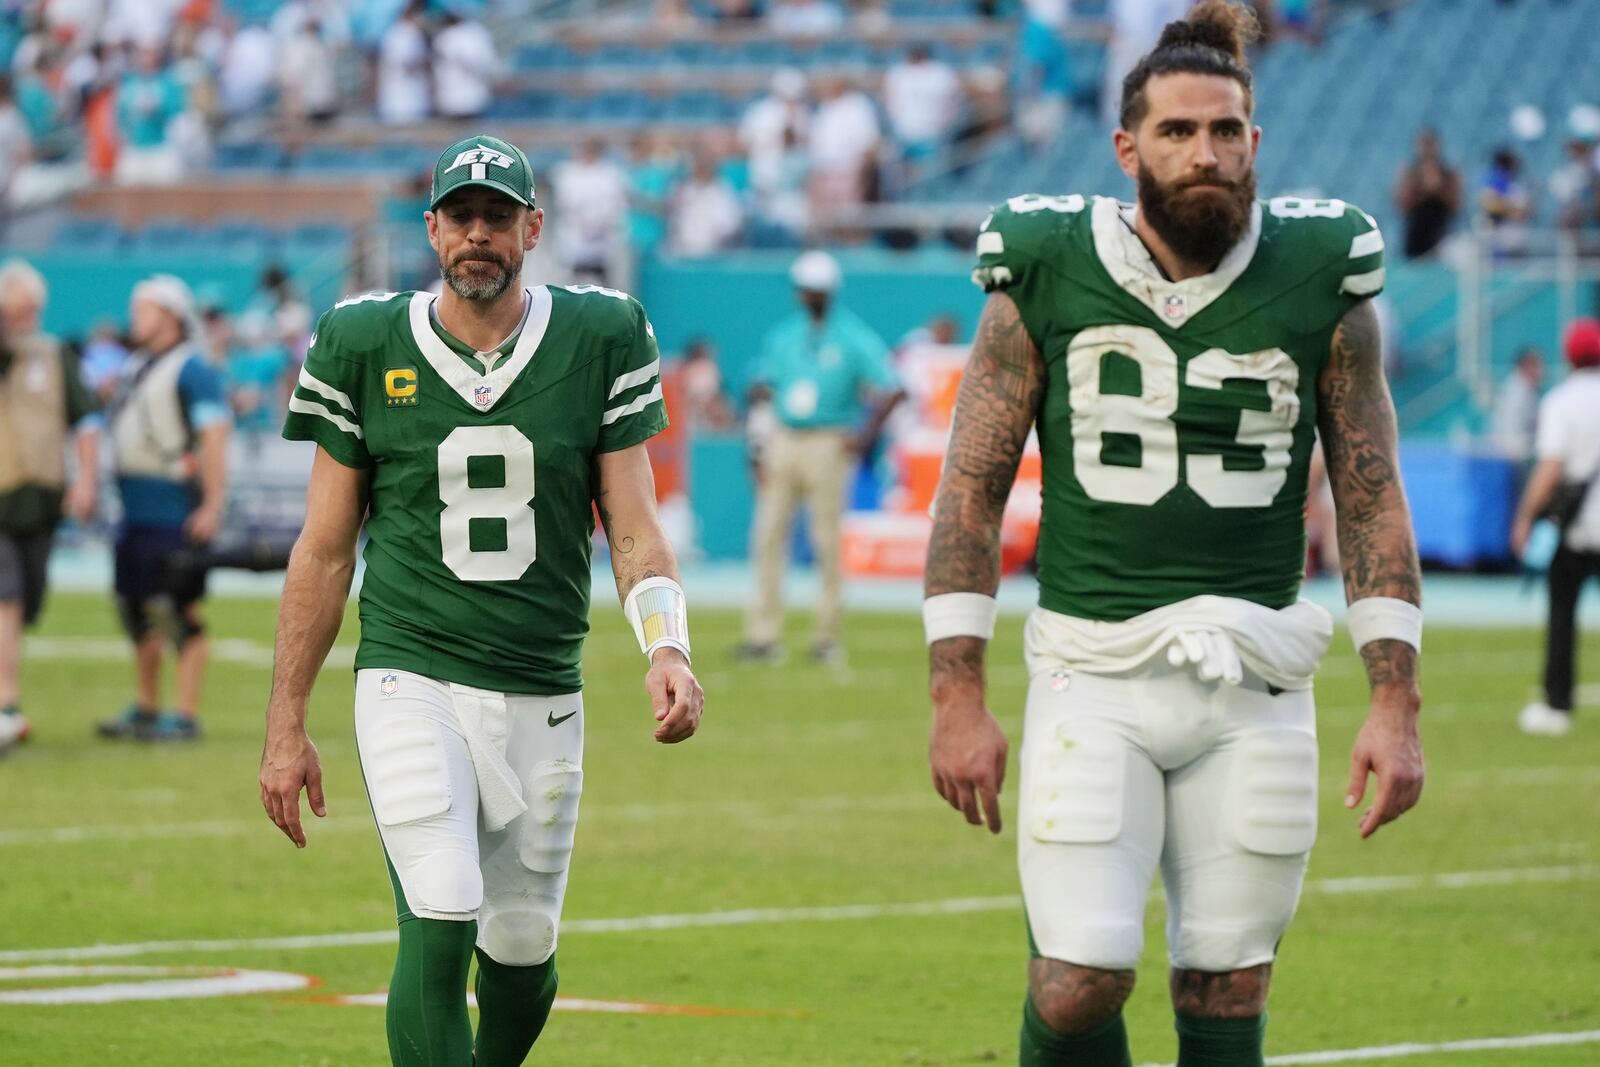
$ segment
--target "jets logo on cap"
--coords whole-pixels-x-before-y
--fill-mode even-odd
[[[440,174],[447,174],[463,166],[470,166],[470,177],[473,181],[486,179],[488,175],[488,166],[492,165],[502,169],[510,169],[517,163],[510,155],[479,145],[458,154],[453,162]]]

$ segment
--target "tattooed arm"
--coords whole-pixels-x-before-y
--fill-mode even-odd
[[[612,567],[620,602],[624,602],[636,583],[651,577],[679,578],[675,554],[661,526],[656,508],[654,475],[644,443],[599,455],[596,460],[596,505],[611,548]],[[703,694],[682,651],[664,645],[654,651],[645,684],[658,725],[654,734],[656,740],[668,744],[687,739],[697,729],[703,706]]]
[[[1044,394],[1045,372],[1042,357],[1009,296],[996,292],[988,297],[958,394],[953,427],[937,498],[925,576],[925,597],[960,591],[994,596],[999,584],[1001,519],[1025,443]],[[986,822],[993,833],[1002,828],[998,799],[1004,776],[1008,742],[986,706],[984,663],[986,641],[972,636],[944,638],[930,645],[930,692],[934,709],[929,763],[936,790],[974,826]]]
[[[1421,577],[1409,512],[1398,468],[1395,412],[1382,371],[1378,320],[1370,302],[1363,301],[1346,313],[1335,333],[1330,358],[1319,380],[1319,423],[1336,510],[1339,545],[1347,603],[1370,597],[1394,598],[1421,606]],[[1370,712],[1353,750],[1346,806],[1354,808],[1364,796],[1369,771],[1378,779],[1373,805],[1360,820],[1360,834],[1365,838],[1418,803],[1423,785],[1423,758],[1417,724],[1421,704],[1416,649],[1395,639],[1381,639],[1360,648],[1371,686]]]

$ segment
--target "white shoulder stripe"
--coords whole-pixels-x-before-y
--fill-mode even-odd
[[[1352,242],[1349,253],[1349,258],[1359,258],[1383,251],[1385,247],[1381,232],[1375,229],[1356,236]]]
[[[978,234],[976,251],[978,255],[993,254],[1003,254],[1005,250],[1003,235],[995,231],[985,231]]]
[[[617,377],[612,386],[608,395],[608,401],[627,389],[646,383],[657,375],[660,365],[659,357],[648,365],[633,371],[625,373]]]
[[[610,425],[625,416],[639,412],[649,405],[662,399],[662,388],[659,381],[650,393],[641,396],[627,404],[606,410],[602,419],[602,426]]]
[[[1340,287],[1340,292],[1358,296],[1370,295],[1383,288],[1386,268],[1380,267],[1372,271],[1358,274],[1347,275],[1343,280]]]
[[[298,378],[298,384],[308,390],[322,396],[339,404],[350,414],[355,414],[355,407],[347,394],[321,381],[313,376],[302,365]]]
[[[288,406],[290,411],[316,415],[328,420],[341,430],[352,435],[359,440],[364,440],[364,435],[360,427],[341,416],[330,411],[321,405],[300,398],[291,396]]]

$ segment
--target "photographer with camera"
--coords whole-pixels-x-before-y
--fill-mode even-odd
[[[97,433],[93,401],[79,379],[75,358],[57,339],[42,332],[39,324],[48,293],[42,276],[28,264],[15,259],[0,266],[0,754],[29,736],[31,725],[19,708],[19,676],[22,630],[36,621],[43,605],[46,588],[46,567],[55,531],[64,511],[80,523],[93,515],[97,493]],[[64,452],[69,439],[75,441],[78,475],[68,490]]]

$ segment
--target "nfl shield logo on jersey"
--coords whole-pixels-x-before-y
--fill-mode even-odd
[[[475,404],[480,407],[486,407],[492,402],[494,394],[493,388],[486,385],[475,386],[473,393],[473,399]]]
[[[1163,310],[1165,317],[1171,320],[1177,320],[1186,316],[1186,299],[1181,295],[1173,294],[1167,296],[1164,301]]]
[[[392,672],[383,675],[380,682],[380,691],[385,698],[393,695],[397,692],[398,686],[398,677],[396,673]]]

